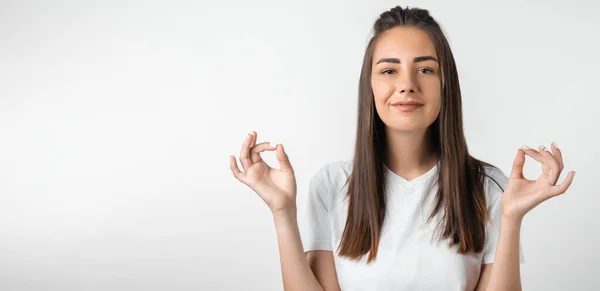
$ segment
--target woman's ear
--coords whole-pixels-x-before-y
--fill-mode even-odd
[[[442,85],[441,87],[443,90],[445,83],[444,77],[443,70],[440,70],[441,79],[441,83]]]

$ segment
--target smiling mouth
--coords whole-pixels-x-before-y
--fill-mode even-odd
[[[424,105],[416,104],[401,104],[397,105],[393,105],[393,107],[400,111],[404,112],[408,112],[416,110],[422,107]]]

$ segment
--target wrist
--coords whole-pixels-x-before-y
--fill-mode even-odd
[[[294,208],[291,208],[274,211],[272,213],[274,219],[284,219],[295,218],[297,214],[297,210],[294,206]]]
[[[500,218],[501,222],[501,225],[504,225],[505,227],[516,228],[520,228],[522,223],[522,218],[516,217],[512,217],[503,215],[502,214]]]

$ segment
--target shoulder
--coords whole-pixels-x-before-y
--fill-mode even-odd
[[[310,178],[310,187],[313,191],[318,193],[325,202],[329,205],[334,201],[336,196],[344,193],[343,189],[345,188],[347,180],[352,170],[352,160],[339,160],[335,161],[329,162],[319,167],[315,174]]]
[[[483,184],[486,197],[486,201],[488,202],[488,206],[495,203],[496,200],[498,202],[508,183],[508,177],[503,171],[496,167],[492,165],[483,165]]]
[[[345,180],[350,174],[352,170],[352,160],[340,160],[327,163],[321,166],[312,177],[311,180],[318,182],[322,182],[330,184],[333,184],[338,181],[343,179]]]

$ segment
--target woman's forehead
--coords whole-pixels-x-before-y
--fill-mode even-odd
[[[374,58],[381,57],[396,57],[404,61],[404,59],[411,59],[416,56],[430,55],[435,56],[436,52],[435,47],[428,34],[420,29],[413,27],[396,27],[385,32],[380,36],[375,45]]]

